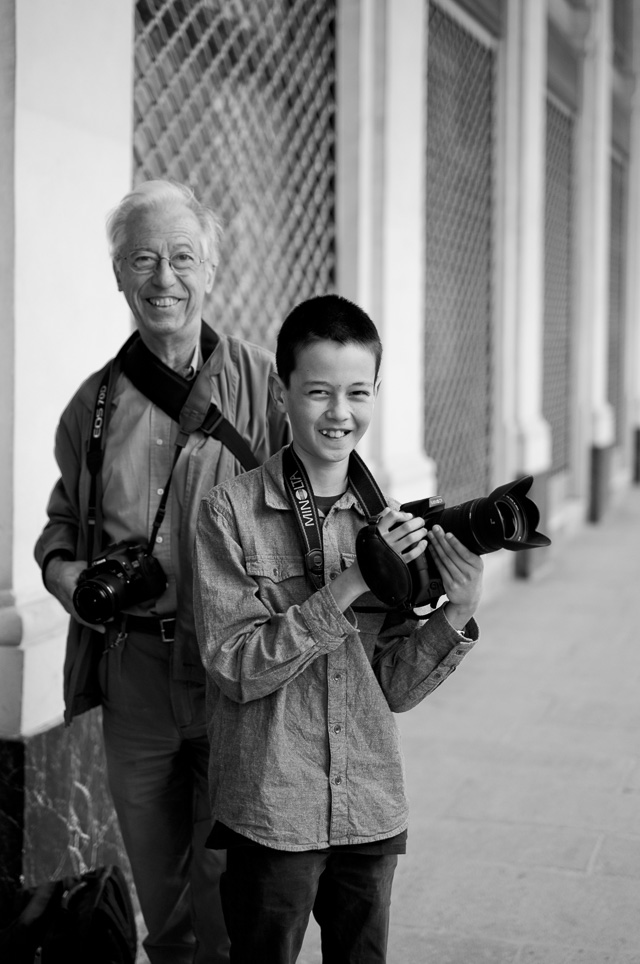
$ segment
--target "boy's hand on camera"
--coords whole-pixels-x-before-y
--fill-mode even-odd
[[[451,533],[445,533],[441,526],[435,525],[428,533],[427,537],[430,551],[442,578],[444,590],[449,601],[446,605],[445,612],[448,620],[455,629],[462,630],[474,614],[479,603],[482,589],[483,561],[481,557],[471,552]]]
[[[81,623],[101,633],[105,633],[105,626],[90,624],[81,619],[78,615],[73,604],[73,596],[80,573],[87,568],[87,562],[80,560],[67,560],[60,557],[53,557],[46,567],[45,584],[47,589],[61,604],[68,614]]]
[[[419,557],[427,549],[427,533],[423,519],[406,512],[386,508],[378,519],[377,527],[380,534],[389,546],[402,556],[403,560],[407,563]]]
[[[403,556],[404,562],[410,562],[426,550],[427,544],[424,520],[409,513],[393,510],[387,507],[378,518],[377,527],[380,534],[390,547]],[[362,574],[357,561],[333,580],[331,584],[331,591],[338,606],[343,611],[358,598],[370,590]]]

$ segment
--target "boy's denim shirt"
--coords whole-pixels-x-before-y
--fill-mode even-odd
[[[208,732],[211,744],[210,779],[213,819],[263,845],[292,852],[383,840],[405,830],[408,818],[402,754],[394,714],[414,707],[452,672],[479,636],[474,620],[466,626],[467,639],[460,637],[439,609],[425,622],[385,619],[386,613],[340,612],[331,594],[330,580],[355,561],[355,536],[366,520],[350,489],[334,504],[323,525],[326,586],[315,592],[306,578],[296,522],[283,485],[281,451],[261,467],[212,489],[201,503],[195,545],[195,616],[200,650],[207,673]],[[383,607],[370,593],[353,605]]]

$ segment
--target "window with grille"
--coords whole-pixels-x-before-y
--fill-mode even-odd
[[[548,99],[547,104],[546,149],[545,248],[543,378],[543,414],[550,426],[552,435],[552,474],[568,469],[570,456],[571,349],[573,233],[573,152],[574,118]]]
[[[208,0],[137,0],[135,11],[134,165],[136,181],[165,176],[191,185],[200,199],[218,212],[225,227],[221,259],[206,316],[216,327],[273,347],[275,335],[287,312],[302,299],[334,289],[335,270],[335,0],[238,0],[218,4]]]
[[[611,217],[609,293],[608,366],[608,400],[614,409],[616,428],[616,444],[623,444],[626,417],[625,408],[625,372],[624,368],[625,348],[625,318],[626,246],[625,242],[627,201],[626,194],[626,166],[619,160],[613,157],[611,167]]]
[[[433,3],[429,11],[427,80],[426,251],[425,378],[424,392],[426,453],[436,460],[439,493],[450,504],[483,495],[491,485],[493,384],[492,360],[493,188],[495,123],[495,53]]]

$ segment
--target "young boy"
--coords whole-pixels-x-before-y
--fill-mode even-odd
[[[273,398],[292,423],[293,454],[283,449],[259,468],[212,489],[201,504],[196,539],[195,615],[202,657],[206,669],[213,827],[208,846],[227,850],[227,869],[220,884],[233,964],[289,964],[297,959],[311,910],[321,926],[324,962],[385,962],[392,880],[399,853],[405,853],[408,819],[401,750],[393,713],[413,708],[452,671],[478,638],[473,615],[480,598],[483,561],[438,527],[427,533],[422,520],[389,507],[379,516],[378,529],[385,541],[410,561],[429,548],[438,563],[448,600],[424,622],[391,613],[369,593],[355,557],[356,534],[368,521],[354,490],[351,454],[369,425],[379,384],[381,345],[375,326],[361,309],[337,295],[314,298],[297,306],[286,319],[278,336]],[[319,576],[307,573],[298,512],[305,526],[310,501],[320,514],[324,561]]]

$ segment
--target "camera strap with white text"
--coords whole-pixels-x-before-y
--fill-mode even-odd
[[[313,490],[302,462],[296,454],[292,444],[283,449],[283,474],[285,486],[293,509],[303,548],[306,571],[315,588],[319,590],[324,584],[324,559],[322,529]],[[352,450],[349,461],[348,481],[369,522],[373,522],[387,506],[387,502],[369,470],[358,454]]]

